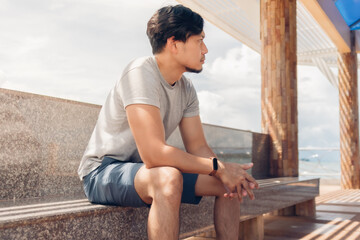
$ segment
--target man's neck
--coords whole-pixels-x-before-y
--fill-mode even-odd
[[[164,54],[156,54],[155,57],[157,63],[160,71],[163,77],[170,85],[174,85],[181,77],[182,75],[185,71],[184,67],[181,66],[168,55]]]

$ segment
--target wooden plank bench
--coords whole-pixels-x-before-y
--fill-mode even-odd
[[[138,209],[90,204],[83,194],[81,183],[77,177],[76,170],[97,118],[100,106],[59,99],[14,91],[0,89],[0,118],[3,123],[0,127],[1,140],[0,159],[0,239],[146,239],[147,208]],[[277,211],[283,214],[312,215],[314,211],[314,200],[319,191],[319,179],[285,178],[267,178],[268,160],[268,136],[261,134],[204,124],[204,129],[210,144],[221,159],[230,161],[255,162],[251,174],[259,180],[260,189],[255,191],[256,200],[252,201],[246,199],[241,206],[241,239],[262,239],[262,214]],[[181,238],[204,232],[213,226],[213,197],[205,197],[198,206],[183,204],[181,208]],[[175,132],[168,142],[181,148],[178,132]]]

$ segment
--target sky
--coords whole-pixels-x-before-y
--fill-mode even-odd
[[[108,93],[120,76],[125,66],[134,58],[151,55],[151,48],[146,35],[146,24],[148,20],[157,9],[177,2],[164,0],[24,0],[0,0],[0,87],[102,105]],[[198,94],[202,122],[257,132],[261,132],[261,94],[260,55],[208,22],[205,22],[206,43],[209,50],[203,72],[199,74],[187,74],[194,84]],[[339,148],[339,115],[338,90],[332,86],[316,67],[298,66],[298,101],[299,147]],[[332,69],[336,75],[336,69]]]

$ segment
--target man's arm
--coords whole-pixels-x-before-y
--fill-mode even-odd
[[[136,142],[139,153],[146,167],[149,168],[164,166],[169,166],[174,167],[185,173],[209,174],[212,170],[212,162],[207,158],[193,155],[171,146],[167,145],[165,141],[165,134],[160,112],[158,108],[154,106],[142,104],[134,104],[126,107],[126,111],[130,127]]]
[[[185,146],[188,152],[185,152],[179,149],[166,144],[165,139],[164,127],[161,119],[160,110],[155,106],[140,104],[126,106],[126,111],[130,127],[136,142],[139,153],[147,168],[165,166],[169,166],[177,168],[182,172],[189,173],[208,174],[213,170],[212,161],[208,158],[215,155],[208,146],[205,139],[199,117],[185,118],[181,121],[180,128]],[[223,183],[230,193],[236,192],[239,198],[242,199],[242,191],[244,188],[251,198],[253,198],[252,187],[248,183],[252,183],[255,188],[258,185],[253,177],[246,173],[243,166],[239,164],[219,162],[219,168],[217,172],[216,177]]]
[[[212,157],[217,157],[210,147],[209,147],[205,138],[200,117],[196,116],[197,117],[183,118],[179,126],[181,134],[186,150],[190,153],[195,155],[209,158]],[[258,186],[254,179],[248,177],[252,176],[245,176],[248,174],[243,171],[251,168],[253,164],[247,164],[239,165],[241,164],[221,162],[220,165],[224,168],[220,170],[219,169],[220,173],[216,175],[221,181],[226,180],[226,177],[221,180],[220,174],[224,175],[228,175],[229,171],[233,170],[235,174],[242,176],[243,174],[247,182],[249,182],[249,186],[242,186],[242,196],[246,196],[247,192],[252,200],[254,197],[253,193],[251,190]],[[231,191],[229,187],[223,181],[225,189],[229,192],[224,196],[233,198],[235,194],[231,193],[235,190]],[[223,174],[225,168],[227,173]],[[238,190],[239,186],[238,185],[236,191],[239,192]],[[239,171],[239,166],[242,170]],[[240,195],[239,198],[241,200]]]
[[[187,152],[194,155],[208,158],[212,157],[216,157],[215,153],[212,150],[208,145],[204,135],[204,133],[199,115],[194,117],[191,117],[183,118],[181,122],[180,123],[179,127],[184,144],[185,148]]]

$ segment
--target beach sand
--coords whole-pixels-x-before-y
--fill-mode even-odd
[[[320,179],[320,196],[328,193],[336,191],[341,190],[340,180],[336,179]]]

